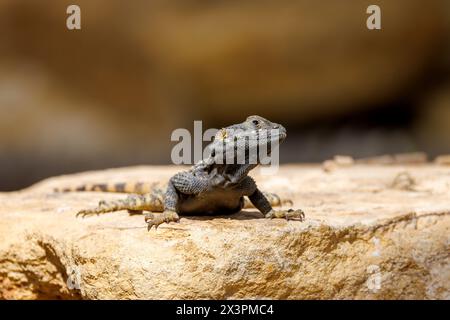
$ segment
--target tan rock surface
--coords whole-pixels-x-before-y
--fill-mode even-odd
[[[128,180],[164,180],[179,169],[174,167],[139,167],[107,170],[53,178],[20,192],[0,194],[0,297],[10,299],[57,298],[118,299],[195,298],[235,298],[340,299],[344,298],[393,299],[450,299],[449,243],[450,239],[450,167],[434,165],[396,166],[357,165],[340,168],[326,174],[319,166],[288,165],[281,168],[276,176],[255,176],[261,188],[293,197],[295,206],[304,209],[307,219],[303,222],[260,219],[260,214],[252,210],[231,216],[182,218],[179,224],[162,225],[157,231],[147,232],[142,216],[130,216],[124,211],[82,219],[74,217],[76,211],[104,199],[124,197],[118,194],[84,193],[53,194],[53,186],[78,184],[82,182]],[[392,182],[399,176],[409,175],[414,183],[406,188]]]

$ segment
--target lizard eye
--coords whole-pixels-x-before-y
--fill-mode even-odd
[[[259,123],[259,121],[258,120],[254,120],[251,122],[255,125],[258,125]]]

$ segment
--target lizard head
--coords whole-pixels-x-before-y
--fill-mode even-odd
[[[251,132],[256,131],[259,137],[267,134],[270,140],[276,140],[280,143],[283,142],[287,135],[286,129],[281,125],[277,123],[272,122],[262,117],[255,115],[253,115],[248,117],[241,125],[244,131],[249,131]]]
[[[248,116],[244,122],[226,127],[218,131],[214,139],[213,143],[209,146],[212,151],[212,156],[216,159],[223,159],[224,163],[230,164],[230,160],[235,161],[234,164],[249,163],[261,164],[261,155],[270,156],[274,146],[284,141],[287,135],[286,130],[282,125],[272,122],[262,117],[256,115]],[[259,151],[264,149],[264,152]]]

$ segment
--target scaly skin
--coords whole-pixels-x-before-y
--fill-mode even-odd
[[[249,156],[249,151],[259,150],[264,146],[270,155],[272,145],[268,141],[283,142],[286,137],[285,127],[258,116],[250,116],[244,122],[221,129],[217,134],[213,142],[208,146],[210,153],[209,157],[197,163],[189,170],[175,174],[169,181],[165,194],[161,189],[153,188],[148,184],[143,183],[131,184],[122,183],[113,185],[103,184],[86,185],[71,189],[63,189],[59,191],[93,191],[126,192],[135,193],[122,200],[107,202],[101,201],[98,207],[80,211],[77,215],[84,216],[122,210],[127,210],[132,213],[150,212],[145,217],[149,231],[153,226],[157,228],[160,224],[179,221],[179,215],[218,215],[238,212],[245,207],[255,207],[267,218],[304,219],[304,213],[300,210],[275,210],[271,207],[292,203],[290,200],[282,199],[275,194],[260,191],[255,182],[248,174],[253,169],[262,162],[257,152],[255,159]],[[226,159],[227,151],[233,151],[231,159]],[[264,133],[269,133],[268,138],[264,139]],[[153,212],[162,212],[156,216]]]

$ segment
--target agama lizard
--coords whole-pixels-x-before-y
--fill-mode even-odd
[[[292,204],[291,200],[283,200],[275,194],[260,191],[255,182],[247,173],[261,163],[261,154],[257,151],[265,147],[266,155],[270,155],[273,145],[283,142],[287,135],[286,130],[282,125],[271,122],[259,116],[250,116],[244,122],[221,129],[216,135],[208,148],[210,152],[208,157],[200,161],[189,170],[177,173],[169,181],[165,194],[162,189],[153,188],[153,190],[143,183],[137,183],[133,185],[121,183],[112,186],[105,184],[92,184],[58,190],[63,192],[74,191],[96,191],[133,193],[124,199],[110,202],[100,201],[97,207],[80,211],[77,215],[83,216],[111,212],[121,210],[127,210],[131,213],[142,213],[148,211],[145,218],[149,230],[153,227],[157,228],[161,223],[179,222],[179,215],[219,215],[237,213],[243,208],[254,206],[267,218],[282,218],[304,220],[304,214],[302,210],[274,210],[271,206],[280,206],[288,203]],[[156,215],[151,212],[162,212]]]

